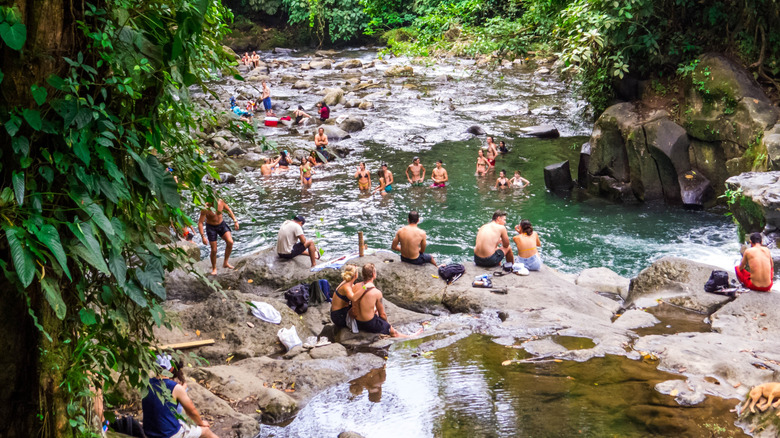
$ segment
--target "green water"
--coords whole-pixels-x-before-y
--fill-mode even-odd
[[[241,215],[241,230],[234,233],[237,255],[246,254],[275,243],[276,233],[282,221],[298,213],[306,216],[305,232],[310,239],[319,233],[318,244],[325,252],[325,259],[357,250],[357,231],[362,230],[371,248],[389,249],[395,231],[406,223],[406,216],[411,209],[419,210],[422,220],[420,227],[428,233],[428,251],[440,261],[471,261],[477,228],[490,220],[495,209],[508,211],[508,224],[513,226],[523,219],[529,219],[541,236],[543,262],[566,272],[576,272],[589,267],[605,266],[631,277],[662,255],[677,255],[726,267],[738,259],[733,223],[720,212],[691,211],[659,204],[614,204],[577,195],[565,198],[547,192],[542,178],[545,165],[569,159],[575,177],[580,146],[587,137],[572,137],[553,140],[526,138],[505,138],[512,151],[497,160],[496,169],[506,169],[510,177],[516,169],[532,184],[525,189],[497,190],[493,188],[498,171],[482,178],[474,176],[477,151],[483,140],[443,142],[430,146],[402,144],[392,147],[371,141],[357,143],[349,157],[315,169],[313,188],[301,190],[297,168],[286,174],[264,177],[256,173],[244,174],[232,194],[246,205]],[[373,179],[381,162],[387,162],[395,177],[392,193],[386,196],[360,194],[353,176],[360,161],[365,161]],[[403,172],[414,156],[419,156],[429,175],[436,160],[441,159],[450,174],[447,188],[409,187]]]
[[[417,342],[398,344],[390,354],[386,367],[318,395],[302,410],[294,421],[283,428],[268,426],[261,427],[260,437],[333,437],[346,430],[355,431],[369,438],[398,437],[572,437],[712,436],[713,425],[724,428],[723,436],[745,436],[733,424],[735,417],[729,411],[737,402],[710,397],[701,404],[691,407],[679,407],[672,397],[658,393],[653,388],[657,383],[682,377],[655,370],[655,364],[613,356],[592,359],[583,363],[566,361],[502,366],[504,360],[525,357],[524,352],[499,345],[480,335],[472,335],[448,347],[414,358]]]

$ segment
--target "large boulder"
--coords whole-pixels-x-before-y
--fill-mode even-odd
[[[681,199],[683,204],[687,206],[699,208],[704,206],[710,202],[714,197],[714,190],[710,181],[701,173],[694,171],[688,171],[680,174],[678,178],[681,192]]]
[[[324,90],[325,94],[323,101],[329,106],[334,106],[339,103],[344,99],[344,93],[343,89],[339,88],[329,88]]]
[[[770,172],[748,172],[730,178],[726,181],[726,185],[730,190],[737,191],[741,190],[739,197],[731,206],[731,210],[735,218],[746,232],[761,232],[765,225],[768,229],[774,230],[780,228],[780,170]]]
[[[473,135],[478,136],[486,135],[486,133],[483,128],[477,125],[473,125],[466,129],[466,132]]]
[[[520,128],[520,131],[524,133],[529,136],[540,138],[558,138],[560,135],[558,129],[551,125],[540,125],[530,127]]]
[[[323,60],[314,60],[309,63],[310,70],[311,69],[331,69],[332,67],[332,61],[327,59]]]
[[[663,257],[639,273],[637,277],[631,280],[627,302],[628,306],[632,304],[642,307],[654,305],[657,300],[661,299],[672,304],[702,313],[711,314],[729,301],[729,297],[704,292],[704,285],[709,278],[712,271],[721,268],[689,260],[675,257]]]
[[[780,123],[776,123],[773,128],[765,132],[762,139],[762,146],[766,151],[771,171],[772,170],[780,170]]]
[[[325,124],[320,126],[320,128],[323,128],[325,133],[330,141],[336,141],[348,138],[351,138],[348,132],[338,126]]]
[[[312,85],[310,81],[302,80],[298,80],[293,84],[292,88],[295,89],[306,89],[311,88]]]
[[[403,66],[394,66],[387,69],[384,73],[385,76],[390,77],[412,76],[414,73],[412,66],[405,65]]]
[[[689,147],[689,159],[691,164],[691,168],[704,175],[711,183],[715,196],[719,196],[723,194],[725,190],[725,182],[729,175],[726,165],[727,160],[725,155],[724,148],[719,142],[706,142],[694,139],[691,139]]]
[[[573,184],[568,160],[565,161],[549,165],[544,168],[544,179],[546,188],[553,192],[572,190]]]
[[[595,291],[614,293],[626,299],[630,283],[630,279],[621,276],[608,268],[602,267],[597,268],[591,268],[583,270],[578,276],[575,282],[578,286]]]
[[[776,316],[776,309],[780,308],[780,294],[774,293],[759,293],[751,292],[740,295],[733,301],[725,305],[710,317],[713,330],[717,332],[754,340],[767,341],[777,341],[780,337],[780,320]]]
[[[591,152],[591,147],[589,142],[585,142],[581,147],[577,171],[577,183],[580,188],[586,188],[588,185],[588,168]]]
[[[662,117],[644,124],[643,127],[647,146],[655,162],[661,182],[661,186],[664,192],[664,198],[669,202],[678,203],[681,198],[678,182],[678,174],[690,170],[689,147],[689,139],[684,129],[666,117]]]
[[[338,126],[345,131],[350,133],[359,131],[364,128],[365,124],[361,118],[351,116],[346,119]]]
[[[335,65],[334,68],[337,69],[352,69],[359,68],[363,67],[363,63],[358,59],[351,59],[344,61]]]

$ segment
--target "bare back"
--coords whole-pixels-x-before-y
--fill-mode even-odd
[[[749,267],[750,273],[750,278],[753,284],[758,287],[769,287],[772,283],[772,278],[773,264],[771,254],[767,247],[756,245],[746,250],[743,256],[743,263]]]
[[[375,313],[381,309],[380,316],[384,313],[382,303],[382,294],[380,290],[374,287],[372,287],[364,293],[362,297],[357,301],[358,307],[356,320],[365,322],[372,320],[374,317]]]
[[[518,235],[513,237],[513,241],[514,241],[517,247],[518,251],[518,256],[524,258],[529,258],[538,253],[537,247],[541,246],[540,240],[538,234],[534,231],[530,236],[524,233]]]
[[[424,248],[423,242],[426,240],[426,235],[425,231],[416,226],[408,225],[397,231],[396,238],[400,244],[401,254],[404,258],[415,259],[419,257],[420,253]]]
[[[505,247],[509,247],[509,240],[507,231],[505,227],[493,221],[491,221],[480,228],[477,235],[474,250],[475,256],[485,258],[493,255],[496,251],[500,242]]]

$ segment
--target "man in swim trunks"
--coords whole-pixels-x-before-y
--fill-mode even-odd
[[[278,235],[276,248],[278,256],[283,259],[292,259],[299,255],[309,255],[312,267],[316,266],[316,260],[320,257],[313,241],[305,238],[302,227],[305,223],[305,218],[299,214],[291,220],[285,221],[280,228]]]
[[[370,190],[371,186],[371,182],[370,173],[366,169],[365,163],[361,162],[359,168],[353,176],[358,179],[359,191],[366,191]]]
[[[488,148],[486,154],[490,167],[495,167],[496,158],[498,154],[497,146],[494,142],[492,137],[488,136],[487,139],[487,146]]]
[[[376,278],[376,270],[373,264],[369,263],[362,268],[364,294],[353,304],[353,309],[356,309],[356,322],[360,331],[389,335],[395,337],[407,337],[394,329],[387,320],[387,316],[382,301],[383,296],[381,291],[375,287],[374,282]]]
[[[422,185],[424,180],[426,169],[422,166],[420,162],[419,157],[413,157],[413,163],[408,166],[405,173],[410,184],[415,185]],[[410,178],[409,173],[411,171],[412,174]]]
[[[392,243],[391,249],[401,253],[401,261],[407,263],[418,265],[422,265],[426,263],[430,263],[437,267],[436,263],[431,255],[424,253],[427,244],[426,239],[426,232],[418,227],[419,215],[417,211],[411,211],[408,216],[408,225],[401,228],[397,232]]]
[[[433,187],[445,187],[448,180],[448,175],[446,169],[442,168],[443,164],[441,160],[437,160],[436,167],[432,172]]]
[[[392,174],[388,169],[388,167],[387,163],[383,163],[382,166],[382,170],[384,174],[385,182],[386,186],[385,188],[385,192],[389,193],[392,189],[392,183],[394,182],[394,178]]]
[[[506,212],[497,209],[493,214],[492,221],[480,227],[476,239],[476,243],[474,249],[474,261],[477,266],[491,268],[499,265],[505,256],[507,262],[514,262],[513,254],[510,246],[510,242],[506,228]]]
[[[270,89],[268,85],[266,80],[262,80],[262,93],[261,97],[265,111],[266,111],[266,116],[276,116],[272,109],[272,104],[270,95],[271,95]]]
[[[224,221],[223,216],[223,210],[227,211],[234,223],[236,230],[239,230],[239,224],[234,214],[230,208],[222,199],[218,199],[216,207],[216,212],[211,210],[213,203],[206,203],[206,208],[201,211],[198,223],[199,230],[203,243],[210,245],[210,259],[212,268],[211,275],[217,275],[217,240],[221,237],[226,243],[223,268],[235,269],[229,262],[229,258],[232,251],[233,241],[230,228]],[[205,233],[204,230],[204,222],[205,224]]]
[[[770,291],[773,285],[773,262],[770,251],[762,245],[762,238],[761,234],[756,232],[750,235],[751,247],[745,250],[741,263],[735,269],[737,278],[743,286],[751,290],[765,292]]]

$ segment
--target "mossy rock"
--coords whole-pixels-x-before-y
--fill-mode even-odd
[[[408,42],[413,40],[415,36],[413,32],[408,28],[396,28],[388,31],[384,33],[379,37],[379,41],[384,44],[388,44],[390,41],[397,42]]]

